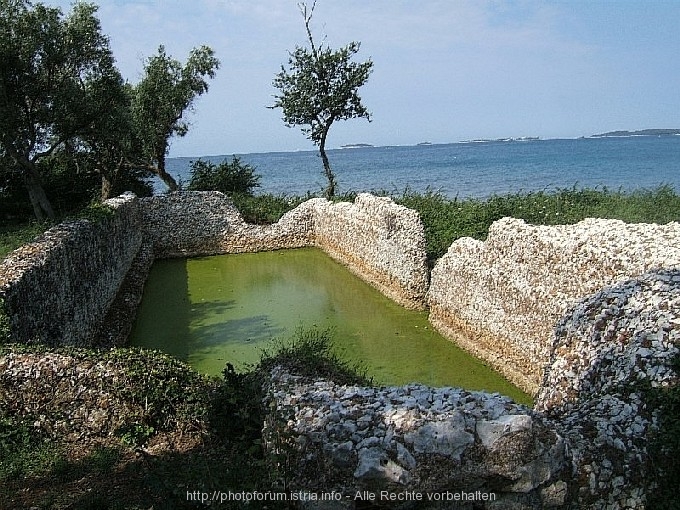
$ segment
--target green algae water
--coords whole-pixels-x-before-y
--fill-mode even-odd
[[[155,262],[146,284],[136,323],[131,334],[130,345],[161,350],[187,362],[203,373],[219,376],[228,361],[238,369],[259,361],[261,349],[268,347],[273,338],[290,338],[297,328],[332,329],[335,348],[343,358],[361,363],[377,384],[394,385],[417,382],[433,386],[453,386],[505,394],[522,403],[530,403],[529,397],[501,376],[433,330],[427,319],[427,312],[409,311],[387,298],[318,249],[302,249],[184,259],[162,260]]]

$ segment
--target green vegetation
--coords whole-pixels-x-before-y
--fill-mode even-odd
[[[319,149],[327,182],[324,196],[330,199],[335,195],[337,183],[325,149],[328,133],[334,121],[356,118],[365,118],[370,121],[370,113],[362,103],[357,91],[366,83],[374,65],[371,60],[361,63],[352,62],[352,58],[357,54],[361,43],[353,42],[338,50],[333,50],[322,42],[319,46],[314,41],[310,26],[316,2],[315,0],[309,10],[304,2],[299,4],[304,20],[309,48],[298,46],[289,54],[288,67],[283,66],[272,83],[280,92],[271,108],[281,108],[285,124],[290,127],[303,126],[302,131]]]
[[[30,242],[45,231],[51,225],[48,223],[31,222],[24,224],[12,224],[4,226],[0,225],[0,260],[6,256],[12,251],[25,244]]]
[[[417,211],[424,225],[426,238],[428,258],[432,264],[445,253],[453,241],[462,237],[470,237],[480,240],[486,239],[490,225],[503,217],[523,218],[527,223],[538,225],[572,224],[587,218],[605,218],[618,219],[630,223],[654,223],[663,224],[673,221],[680,221],[680,197],[671,186],[661,186],[655,189],[626,192],[620,190],[576,188],[560,189],[553,191],[522,192],[504,195],[495,195],[485,199],[469,198],[461,199],[455,198],[451,199],[438,192],[430,191],[419,193],[407,190],[400,195],[391,195],[395,202]],[[286,212],[312,196],[294,197],[264,195],[235,200],[236,205],[248,220],[256,219],[255,223],[275,222]],[[349,201],[353,200],[354,194],[348,194],[334,199]]]
[[[208,91],[208,78],[213,78],[220,64],[208,46],[192,49],[184,65],[167,54],[163,46],[145,62],[144,75],[136,85],[124,82],[115,62],[107,37],[102,33],[95,3],[76,2],[65,16],[60,9],[24,0],[2,1],[0,12],[0,58],[3,79],[0,102],[0,218],[12,216],[22,218],[32,214],[39,221],[55,218],[77,209],[97,197],[105,199],[127,190],[142,194],[151,194],[147,179],[154,173],[173,191],[178,186],[165,170],[165,160],[172,136],[185,136],[189,129],[185,116],[197,97]]]
[[[560,189],[553,192],[543,191],[496,195],[486,199],[467,198],[463,199],[450,199],[438,192],[430,191],[419,193],[408,190],[392,197],[397,203],[418,211],[425,227],[428,258],[432,264],[444,254],[453,241],[464,236],[484,240],[492,223],[503,217],[516,217],[536,225],[572,224],[589,217],[618,219],[631,223],[654,223],[663,224],[673,221],[680,221],[680,197],[671,186],[661,186],[655,189],[626,192],[620,190],[576,188]],[[275,223],[283,215],[315,195],[295,196],[265,194],[233,193],[232,199],[246,221],[255,224]],[[25,226],[11,225],[0,227],[0,258],[45,230],[45,223],[32,223]],[[243,164],[236,158],[231,163],[225,162],[217,166],[201,162],[201,182],[214,182],[208,179],[203,180],[203,173],[220,173],[225,166],[225,183],[233,176],[247,184],[259,180],[252,167]],[[352,201],[355,194],[347,194],[333,198],[337,200]],[[213,185],[193,189],[216,189]]]
[[[187,501],[187,493],[197,491],[285,490],[285,463],[275,463],[264,455],[261,438],[263,383],[266,372],[276,365],[290,366],[310,375],[316,375],[315,366],[324,367],[321,375],[340,382],[364,384],[369,381],[334,355],[329,331],[300,331],[287,342],[280,341],[262,356],[261,362],[240,374],[227,365],[223,379],[207,379],[180,362],[160,353],[130,349],[107,350],[61,349],[57,351],[70,357],[69,366],[110,363],[117,376],[115,384],[107,389],[115,403],[108,413],[124,413],[127,425],[111,436],[87,434],[70,438],[65,434],[51,434],[33,425],[38,416],[22,416],[9,401],[0,406],[0,507],[25,508],[129,509],[166,508],[196,508],[196,502]],[[55,398],[41,408],[42,419],[53,425],[64,418],[64,409]],[[44,347],[0,346],[0,355],[43,352]],[[29,394],[24,398],[44,400],[44,394]],[[73,409],[72,395],[64,393],[69,409]],[[224,504],[220,508],[240,508],[240,503]],[[0,395],[5,393],[3,385],[12,381],[0,379]],[[261,508],[255,501],[250,508]]]
[[[219,191],[229,196],[238,195],[252,195],[254,188],[259,187],[260,176],[255,174],[255,168],[250,165],[241,163],[238,157],[234,156],[231,162],[225,160],[218,165],[200,159],[191,163],[191,177],[186,190],[193,191]]]
[[[641,190],[630,193],[606,189],[562,189],[552,192],[542,191],[493,196],[487,199],[449,199],[434,191],[420,194],[407,191],[394,199],[400,204],[418,211],[425,227],[428,257],[431,263],[445,254],[452,242],[461,237],[470,237],[481,240],[485,240],[490,225],[499,218],[510,217],[524,219],[528,223],[538,225],[572,224],[589,217],[618,219],[631,223],[664,223],[680,220],[680,196],[669,186],[662,186],[653,190]]]
[[[287,212],[293,209],[312,196],[310,195],[303,197],[292,197],[284,195],[278,195],[268,194],[255,196],[241,194],[232,196],[233,203],[239,210],[244,220],[249,223],[256,224],[271,224],[276,222]]]

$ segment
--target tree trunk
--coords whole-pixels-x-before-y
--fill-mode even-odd
[[[173,192],[178,190],[178,185],[176,181],[165,169],[165,157],[164,155],[157,158],[158,163],[155,168],[155,172],[158,176],[168,187],[168,191]]]
[[[324,168],[324,174],[327,179],[328,183],[324,193],[325,198],[332,199],[335,195],[336,190],[337,182],[330,166],[330,163],[325,150],[325,146],[327,134],[327,130],[323,134],[320,141],[319,148]]]
[[[24,183],[28,191],[30,200],[33,207],[34,213],[37,220],[43,222],[46,216],[51,220],[55,219],[55,215],[50,202],[40,182],[39,174],[34,164],[29,159],[23,159],[19,162],[24,171],[22,172]]]
[[[111,194],[113,187],[113,183],[108,177],[105,172],[101,172],[102,181],[101,192],[101,200],[102,202],[110,198],[111,198]]]

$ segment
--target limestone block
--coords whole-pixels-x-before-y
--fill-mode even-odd
[[[319,199],[314,202],[314,243],[389,297],[409,308],[423,309],[429,280],[425,243],[424,228],[417,212],[396,204],[388,197],[378,197],[365,193],[357,195],[354,203],[341,202],[335,204]]]
[[[503,501],[533,501],[531,508],[541,508],[542,492],[555,501],[554,486],[558,481],[571,482],[571,461],[566,443],[550,421],[505,397],[453,388],[430,388],[416,383],[400,387],[366,388],[339,385],[330,381],[304,379],[278,367],[272,370],[266,389],[265,408],[269,410],[263,433],[267,449],[288,455],[286,463],[294,471],[289,474],[293,490],[337,490],[349,496],[360,490],[402,492],[472,491],[493,492]],[[290,447],[283,451],[279,446],[285,440]],[[349,433],[348,422],[354,425]]]

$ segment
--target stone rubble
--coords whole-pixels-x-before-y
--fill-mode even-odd
[[[122,345],[132,324],[153,259],[247,252],[317,246],[387,295],[407,307],[424,308],[428,279],[423,225],[415,212],[395,204],[389,199],[360,193],[354,204],[342,203],[335,204],[320,198],[307,201],[283,216],[276,224],[263,226],[247,224],[228,198],[220,192],[179,192],[140,199],[127,193],[106,202],[114,211],[113,217],[94,224],[86,220],[55,226],[35,241],[18,249],[0,263],[0,301],[10,321],[11,338],[17,342],[57,345]]]
[[[137,199],[130,193],[107,202],[114,211],[113,215],[94,223],[88,220],[81,220],[60,224],[50,229],[33,241],[12,252],[0,264],[0,303],[4,302],[4,312],[9,318],[11,338],[17,342],[84,346],[92,344],[94,333],[102,327],[104,317],[115,298],[122,282],[142,244],[141,217]]]
[[[351,495],[363,490],[402,492],[482,491],[496,493],[496,509],[504,500],[508,504],[519,500],[532,503],[521,508],[544,508],[563,505],[567,492],[557,490],[555,484],[562,486],[571,469],[564,439],[554,431],[553,424],[540,415],[504,396],[451,388],[430,388],[416,383],[400,387],[372,388],[340,385],[324,380],[306,380],[278,367],[272,371],[265,404],[270,411],[263,434],[271,452],[288,455],[287,463],[294,468],[290,482],[292,490],[318,491],[337,491]]]
[[[678,376],[668,365],[680,346],[680,225],[629,225],[613,220],[587,220],[571,226],[537,227],[507,218],[492,224],[487,242],[459,239],[433,269],[429,291],[423,229],[418,215],[385,199],[361,194],[352,205],[313,198],[270,226],[247,225],[222,193],[200,191],[142,199],[127,194],[108,202],[115,214],[95,224],[85,220],[59,225],[7,257],[0,265],[0,298],[13,341],[72,345],[121,345],[133,320],[149,268],[155,257],[188,256],[310,246],[320,247],[396,301],[416,309],[429,302],[431,322],[460,345],[487,361],[519,386],[538,395],[534,411],[504,397],[449,388],[429,388],[416,384],[395,388],[361,388],[302,378],[278,369],[267,386],[268,419],[264,431],[270,451],[292,455],[292,488],[352,491],[365,488],[401,491],[483,490],[498,494],[499,500],[483,508],[643,508],[653,484],[647,477],[648,441],[658,423],[658,414],[640,388],[678,385]],[[57,354],[29,360],[9,355],[0,360],[0,373],[7,388],[13,379],[59,389],[59,382],[46,367],[84,381],[83,394],[100,409],[109,409],[106,366],[93,365],[77,373]],[[105,434],[117,425],[115,416],[75,414],[74,426],[92,422]],[[44,422],[38,426],[58,428],[61,424]]]
[[[667,388],[680,382],[669,362],[680,353],[680,270],[660,270],[606,288],[583,300],[561,319],[555,329],[551,358],[534,408],[557,421],[569,440],[577,477],[588,481],[580,489],[579,500],[588,504],[588,508],[642,508],[644,501],[642,491],[649,482],[645,477],[649,467],[646,463],[648,441],[657,425],[658,410],[650,407],[644,388]]]
[[[680,383],[680,377],[669,364],[680,353],[680,270],[654,271],[599,291],[574,305],[553,330],[551,358],[533,411],[502,396],[448,388],[430,388],[415,384],[400,387],[372,388],[339,385],[323,380],[307,380],[278,368],[271,372],[265,403],[270,413],[264,428],[269,451],[290,455],[292,486],[312,491],[334,490],[349,494],[366,489],[395,492],[413,490],[422,492],[483,490],[497,494],[494,504],[479,504],[478,508],[537,508],[644,509],[655,482],[649,470],[649,441],[658,426],[658,412],[644,388],[667,388]]]

